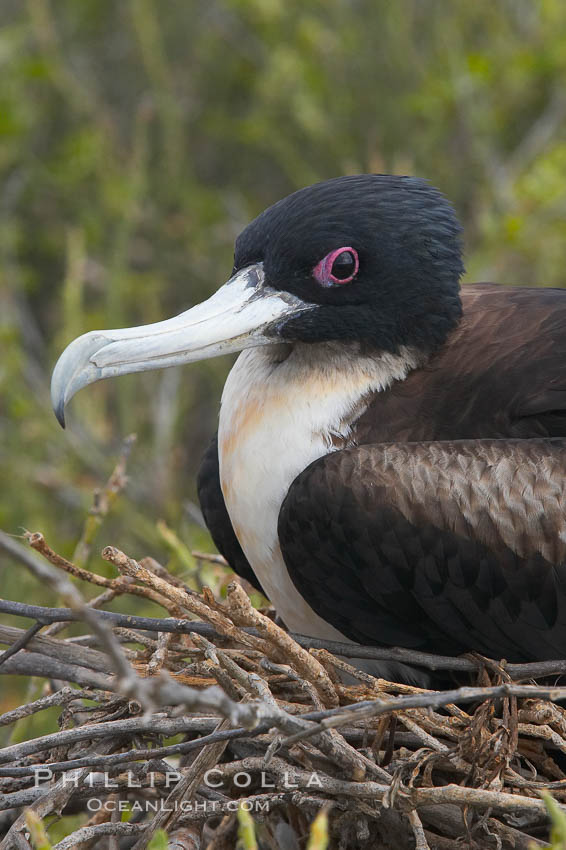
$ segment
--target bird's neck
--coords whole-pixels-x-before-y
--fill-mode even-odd
[[[364,411],[375,394],[387,389],[396,381],[404,379],[420,362],[417,352],[404,349],[395,355],[387,353],[371,357],[361,353],[356,346],[331,343],[262,346],[241,353],[229,375],[223,391],[219,427],[219,443],[220,463],[226,474],[233,460],[251,451],[259,463],[278,461],[284,448],[294,477],[307,465],[303,461],[307,456],[312,460],[352,440],[351,426]],[[318,454],[312,456],[313,444],[317,444]],[[239,471],[234,469],[232,477]]]
[[[309,464],[325,454],[356,443],[352,427],[376,393],[403,379],[419,363],[416,354],[405,349],[397,355],[363,356],[353,348],[328,343],[313,345],[278,346],[249,349],[240,355],[227,380],[223,393],[219,425],[219,455],[221,486],[235,533],[253,569],[289,627],[300,631],[305,624],[298,622],[300,604],[282,561],[277,536],[277,521],[282,502],[295,477]]]

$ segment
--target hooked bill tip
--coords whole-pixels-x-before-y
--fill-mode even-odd
[[[62,428],[65,429],[65,407],[63,399],[54,409],[54,413],[57,420]]]

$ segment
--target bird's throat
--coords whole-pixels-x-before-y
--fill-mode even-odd
[[[356,444],[355,423],[377,392],[387,389],[395,380],[403,379],[419,361],[410,351],[374,358],[358,355],[353,349],[328,344],[253,348],[241,354],[227,379],[222,398],[218,435],[220,476],[225,503],[236,535],[249,562],[274,606],[291,630],[327,638],[343,638],[338,632],[317,616],[301,597],[289,577],[279,546],[277,526],[281,504],[296,476],[313,461],[335,450]]]

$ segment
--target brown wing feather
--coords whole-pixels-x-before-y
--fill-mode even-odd
[[[360,465],[356,473],[363,477],[378,477],[390,489],[395,488],[395,505],[411,524],[428,523],[466,538],[473,538],[498,553],[508,549],[523,559],[539,555],[552,564],[566,563],[566,440],[488,440],[386,445],[379,447],[362,447],[355,455]]]
[[[418,647],[442,653],[476,650],[512,660],[558,658],[566,653],[566,440],[488,440],[367,446],[341,451],[316,461],[295,480],[281,509],[279,531],[282,550],[291,578],[314,609],[355,641]]]

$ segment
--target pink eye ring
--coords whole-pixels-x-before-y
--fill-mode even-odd
[[[359,258],[356,250],[348,245],[334,250],[325,256],[313,269],[313,275],[317,282],[323,286],[332,286],[338,284],[343,284],[351,282],[357,274],[359,269]]]

